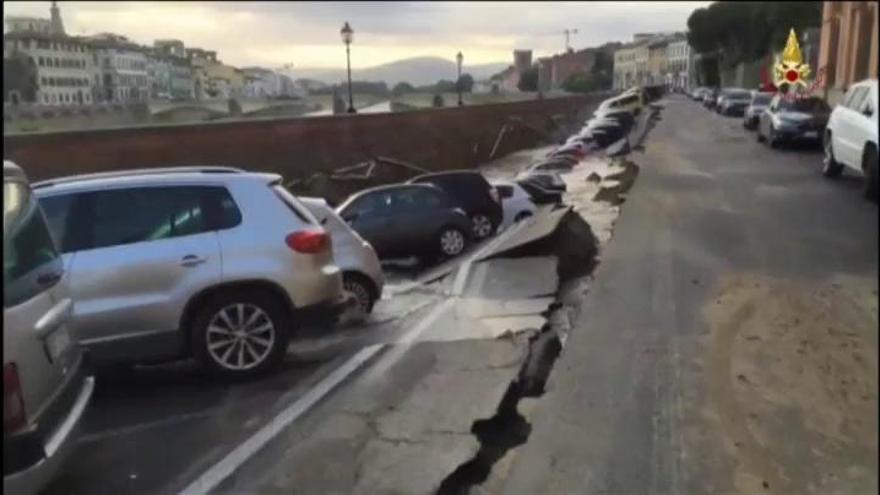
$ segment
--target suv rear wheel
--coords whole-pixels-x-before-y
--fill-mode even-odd
[[[286,352],[289,337],[287,312],[276,297],[262,291],[245,290],[222,293],[209,300],[196,314],[192,335],[192,348],[197,359],[211,371],[232,378],[250,378],[268,371],[280,364]]]
[[[340,318],[342,323],[358,323],[363,321],[372,310],[377,297],[375,294],[376,290],[366,277],[357,273],[345,273],[343,276],[343,290],[352,296],[356,303],[342,314]]]
[[[824,144],[824,150],[822,174],[826,177],[833,178],[839,177],[843,170],[843,165],[837,162],[834,158],[831,136],[831,132],[825,133]]]

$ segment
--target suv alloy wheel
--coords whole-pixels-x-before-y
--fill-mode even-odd
[[[289,337],[287,312],[275,297],[262,291],[242,290],[224,292],[214,297],[197,312],[192,330],[192,347],[195,355],[201,363],[214,372],[234,378],[249,378],[267,372],[279,364],[286,353]]]

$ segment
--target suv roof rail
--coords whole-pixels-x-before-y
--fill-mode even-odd
[[[54,178],[36,182],[32,184],[32,188],[42,188],[60,184],[96,179],[136,176],[153,175],[172,173],[246,173],[247,171],[239,168],[220,166],[181,166],[179,167],[165,167],[123,170],[117,171],[86,174]]]

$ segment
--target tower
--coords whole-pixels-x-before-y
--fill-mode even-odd
[[[53,1],[50,11],[51,15],[50,22],[50,30],[52,34],[59,35],[64,35],[65,33],[59,9],[56,1]]]

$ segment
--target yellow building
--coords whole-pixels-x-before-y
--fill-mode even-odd
[[[851,84],[866,79],[878,79],[878,38],[877,3],[864,1],[855,2],[843,1],[841,2],[824,2],[819,55],[819,68],[824,70],[825,97],[831,105],[839,103],[842,99],[845,92]]]
[[[186,52],[193,69],[193,77],[197,99],[203,100],[216,99],[226,99],[238,97],[243,95],[246,82],[244,73],[240,69],[224,64],[218,60],[215,51],[208,51],[197,48],[187,48]]]

